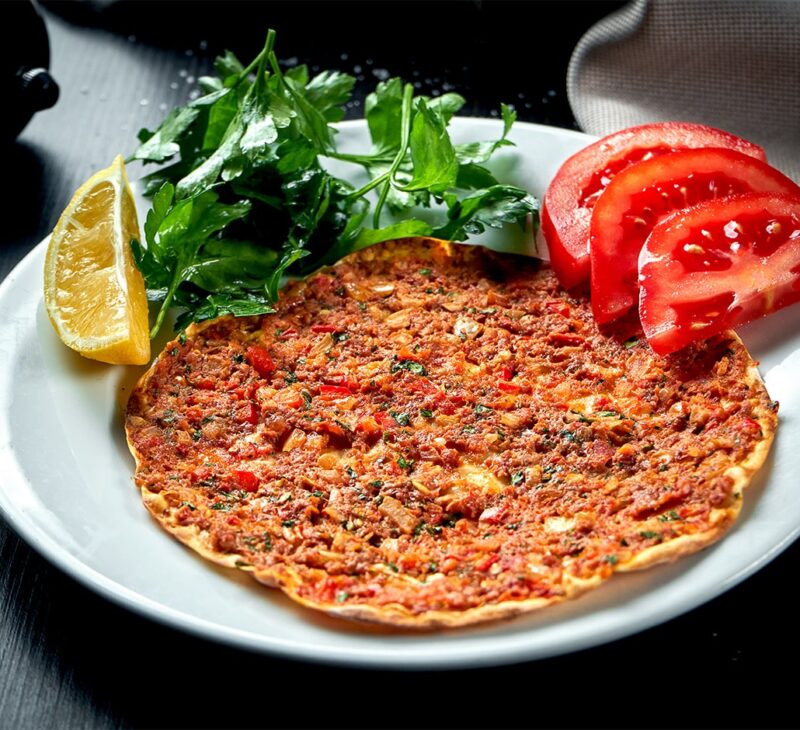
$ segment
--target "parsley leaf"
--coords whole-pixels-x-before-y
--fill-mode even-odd
[[[405,426],[409,425],[409,415],[404,412],[399,413],[395,411],[390,411],[390,416],[396,421],[398,425]]]
[[[446,124],[440,115],[430,109],[424,100],[420,100],[412,126],[410,137],[410,152],[414,169],[414,176],[405,186],[397,186],[406,191],[410,191],[426,189],[435,194],[441,193],[455,185],[458,171],[458,164],[453,146],[447,133]]]
[[[495,185],[487,189],[477,191],[460,201],[453,193],[446,193],[443,198],[448,205],[448,222],[433,231],[434,236],[457,241],[464,240],[471,234],[482,233],[487,227],[500,228],[505,224],[515,222],[524,223],[526,215],[535,211],[535,201],[528,193],[516,187],[505,185]]]
[[[427,376],[428,373],[426,368],[419,362],[412,360],[399,360],[401,361],[396,361],[391,365],[390,372],[395,374],[401,370],[406,370],[420,376]]]
[[[162,162],[172,157],[180,152],[180,147],[175,140],[183,134],[195,120],[200,113],[200,109],[189,106],[187,107],[173,109],[168,115],[155,133],[144,130],[140,130],[139,137],[142,144],[137,150],[132,158],[149,162]]]
[[[145,279],[149,299],[162,304],[150,336],[155,336],[171,306],[181,308],[176,327],[225,313],[241,316],[270,312],[285,274],[302,275],[367,246],[397,238],[430,235],[456,240],[509,223],[522,224],[537,208],[537,203],[524,189],[502,184],[483,165],[499,149],[512,144],[508,137],[516,116],[509,106],[502,105],[503,130],[498,139],[454,145],[447,124],[466,102],[462,96],[450,92],[436,97],[414,96],[414,86],[395,77],[379,83],[365,101],[365,116],[372,148],[358,155],[337,150],[334,123],[342,119],[356,79],[337,70],[325,70],[312,77],[305,66],[281,70],[275,51],[275,31],[269,30],[261,52],[246,66],[229,50],[215,61],[215,74],[199,79],[205,95],[169,112],[156,130],[140,130],[138,147],[128,159],[157,168],[144,177],[146,195],[153,199],[146,220],[144,241],[131,240],[134,259]],[[361,166],[369,181],[357,190],[327,169],[329,159]],[[408,361],[395,366],[425,375],[424,366]],[[432,208],[423,215],[410,211],[414,207]]]
[[[401,119],[400,115],[403,95],[403,84],[400,78],[393,78],[387,81],[379,83],[374,92],[368,95],[365,102],[365,115],[372,141],[375,159],[379,159],[383,156],[389,155],[393,157],[400,145],[401,137]]]
[[[506,105],[502,104],[501,109],[504,126],[502,134],[498,140],[491,142],[476,142],[458,145],[455,149],[458,160],[462,165],[467,164],[481,164],[487,162],[495,151],[501,147],[514,145],[507,138],[513,124],[516,120],[516,112]]]
[[[355,81],[353,77],[337,71],[323,71],[309,82],[305,90],[308,101],[325,117],[328,122],[336,122],[341,120],[344,115],[343,105],[349,101]]]

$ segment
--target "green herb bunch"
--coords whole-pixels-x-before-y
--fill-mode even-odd
[[[466,101],[455,92],[432,98],[414,95],[412,85],[395,78],[380,83],[366,99],[365,114],[373,149],[364,155],[337,152],[335,123],[342,119],[356,79],[336,71],[325,71],[311,78],[305,65],[282,71],[274,51],[275,32],[270,29],[263,50],[245,68],[230,51],[215,61],[216,75],[199,79],[204,95],[169,113],[157,130],[139,132],[140,146],[129,159],[160,165],[145,178],[145,194],[153,199],[144,226],[145,242],[131,241],[135,260],[144,277],[150,300],[162,303],[151,337],[157,333],[170,306],[182,308],[175,327],[229,313],[240,316],[271,312],[284,274],[302,275],[369,245],[399,237],[427,235],[456,240],[508,223],[523,224],[538,204],[525,190],[498,182],[484,164],[498,148],[512,144],[506,137],[517,116],[508,106],[502,105],[503,132],[497,140],[454,145],[448,133],[448,122]],[[370,181],[358,189],[330,173],[322,163],[327,158],[359,165]],[[412,216],[420,208],[433,208],[440,220],[434,223]],[[373,208],[367,197],[371,190],[378,199]]]

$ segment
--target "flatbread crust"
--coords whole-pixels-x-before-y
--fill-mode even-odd
[[[767,456],[777,424],[776,408],[742,342],[732,331],[669,358],[659,358],[625,329],[598,333],[587,302],[560,291],[551,272],[535,262],[431,239],[412,239],[380,245],[355,254],[310,280],[290,285],[273,314],[263,318],[223,319],[190,326],[183,341],[171,341],[137,386],[129,402],[126,429],[144,504],[161,526],[209,561],[244,571],[304,605],[340,617],[418,629],[462,626],[526,613],[574,597],[601,584],[616,571],[638,570],[689,555],[718,540],[738,518],[742,493]],[[255,367],[251,346],[266,348],[275,364],[274,372]]]

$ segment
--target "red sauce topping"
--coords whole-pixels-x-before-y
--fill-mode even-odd
[[[568,596],[572,578],[606,577],[645,550],[685,535],[708,533],[715,521],[731,522],[741,499],[725,470],[746,459],[775,423],[775,409],[761,383],[749,380],[750,356],[732,335],[719,336],[670,358],[659,358],[623,324],[611,334],[597,331],[587,302],[560,291],[553,274],[532,260],[492,254],[476,247],[447,248],[431,242],[397,243],[368,248],[309,281],[289,285],[272,315],[244,319],[222,318],[190,332],[183,347],[171,342],[129,402],[127,428],[140,462],[135,481],[169,505],[162,519],[196,527],[216,549],[306,602],[325,608],[355,605],[398,606],[411,617],[437,610],[459,612],[494,604]]]

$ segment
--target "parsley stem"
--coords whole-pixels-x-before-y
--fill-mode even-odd
[[[282,72],[276,55],[271,49],[267,56],[274,73],[280,80],[282,84],[285,84],[285,80]],[[291,92],[291,90],[287,85],[287,89]]]
[[[273,50],[276,33],[275,29],[269,29],[267,35],[263,49],[248,65],[239,75],[234,85],[237,85],[247,78],[252,71],[263,64]]]
[[[384,183],[387,183],[381,193],[374,215],[374,227],[378,228],[380,213],[391,184],[391,179],[405,158],[410,134],[410,121],[413,96],[413,84],[405,84],[401,112],[401,143],[389,170],[375,178],[357,190],[349,194],[347,198],[354,199],[363,197],[366,193]],[[338,155],[329,155],[335,157]]]
[[[362,197],[368,192],[382,183],[389,177],[389,171],[388,171],[375,178],[361,188],[349,194],[348,198],[354,199]]]
[[[363,155],[334,152],[330,152],[323,155],[326,157],[361,165],[368,166],[383,162],[389,163],[393,161],[393,156],[389,157],[385,155]]]
[[[178,268],[173,277],[166,295],[159,310],[156,321],[150,332],[150,339],[154,339],[162,325],[166,314],[172,304],[173,298],[178,286],[181,282],[182,269]]]
[[[410,136],[411,116],[414,88],[412,84],[407,83],[404,88],[401,111],[401,142],[400,147],[388,172],[386,181],[380,193],[373,216],[373,228],[380,228],[380,216],[390,189],[393,183],[393,177],[405,158]]]

